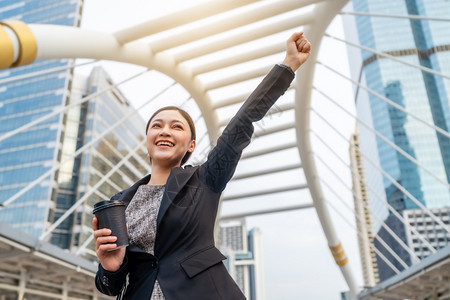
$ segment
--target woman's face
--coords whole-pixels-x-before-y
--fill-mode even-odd
[[[194,151],[195,145],[195,140],[191,140],[191,131],[187,122],[179,112],[175,110],[164,110],[155,115],[151,121],[147,133],[147,149],[151,158],[152,166],[156,164],[167,167],[172,167],[179,166],[184,155],[188,152]]]

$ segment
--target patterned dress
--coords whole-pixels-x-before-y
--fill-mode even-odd
[[[131,243],[139,247],[154,256],[154,249],[156,234],[156,221],[164,190],[165,185],[141,185],[138,189],[125,211],[128,228],[128,233]],[[156,280],[150,300],[164,300],[165,298],[158,281]]]

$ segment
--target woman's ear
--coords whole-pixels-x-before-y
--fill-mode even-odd
[[[196,146],[196,141],[194,140],[192,140],[188,149],[189,150],[187,151],[192,153],[194,150]]]

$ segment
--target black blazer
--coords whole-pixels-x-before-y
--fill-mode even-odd
[[[200,166],[179,167],[172,169],[167,181],[157,219],[157,231],[154,252],[154,257],[134,245],[128,246],[123,264],[117,272],[107,272],[100,264],[95,281],[98,290],[107,295],[118,295],[127,281],[129,282],[124,293],[123,299],[150,299],[156,278],[167,300],[189,300],[246,299],[237,285],[231,278],[222,261],[227,258],[214,246],[214,227],[220,196],[234,172],[243,150],[250,142],[254,129],[252,123],[261,119],[281,95],[286,91],[294,77],[292,70],[282,65],[277,65],[272,69],[246,101],[224,130],[215,147],[211,150],[205,163]],[[129,188],[113,196],[110,200],[122,200],[127,206],[140,185],[147,184],[151,178],[149,174]]]

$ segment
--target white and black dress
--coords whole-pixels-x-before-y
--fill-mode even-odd
[[[165,185],[141,185],[138,189],[131,201],[126,209],[126,219],[128,226],[128,232],[130,243],[135,245],[149,253],[154,255],[154,249],[156,234],[156,222],[164,190]],[[150,300],[164,300],[165,298],[158,281],[156,280]]]

